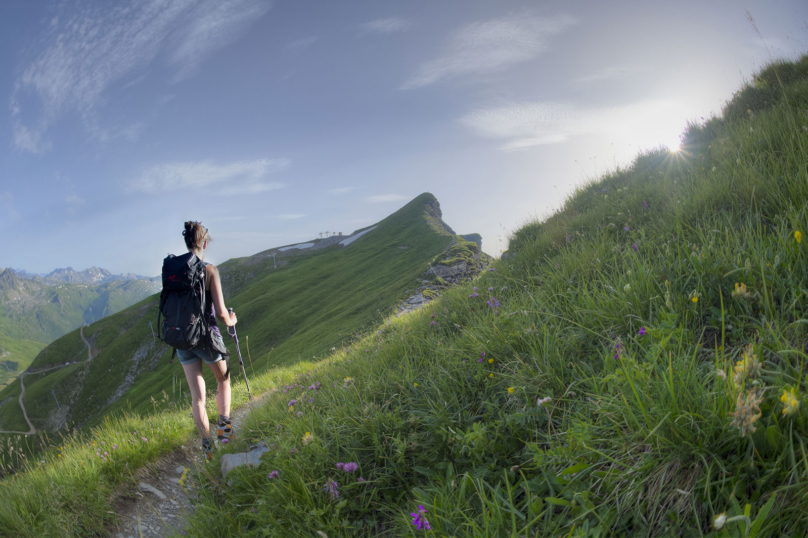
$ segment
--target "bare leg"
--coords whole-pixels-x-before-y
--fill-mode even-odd
[[[194,421],[202,438],[206,439],[210,437],[209,426],[209,422],[205,407],[205,382],[202,373],[202,360],[189,365],[183,365],[184,370],[191,394],[192,400],[192,410]]]
[[[230,376],[224,377],[226,370],[226,362],[222,360],[212,364],[207,364],[213,372],[218,384],[216,400],[217,404],[217,408],[220,416],[230,416],[231,393]]]

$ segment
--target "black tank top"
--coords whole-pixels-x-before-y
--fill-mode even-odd
[[[211,291],[206,286],[205,295],[205,311],[208,316],[208,323],[211,333],[216,336],[221,337],[221,333],[217,321],[215,308],[213,304]],[[206,267],[211,264],[203,262],[204,266]]]

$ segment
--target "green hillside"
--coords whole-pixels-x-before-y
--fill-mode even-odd
[[[439,205],[431,194],[423,194],[377,225],[374,229],[347,246],[335,244],[307,253],[288,257],[276,269],[271,259],[252,257],[231,260],[219,266],[228,296],[225,302],[239,314],[238,330],[243,351],[252,373],[326,354],[333,348],[349,344],[355,335],[374,323],[380,322],[435,257],[445,249],[455,237],[435,226],[425,216]],[[92,346],[94,358],[86,363],[87,349],[77,330],[58,339],[42,351],[30,367],[32,371],[72,363],[35,379],[28,375],[25,381],[27,390],[23,400],[31,420],[37,429],[53,430],[66,425],[94,425],[102,416],[121,411],[150,412],[154,410],[152,399],[161,399],[163,392],[178,397],[174,382],[185,382],[179,363],[169,364],[170,349],[153,338],[149,323],[157,320],[157,296],[153,296],[115,315],[107,317],[84,329],[84,334]],[[0,429],[6,429],[0,411]],[[227,338],[231,351],[236,352],[231,340]],[[251,360],[245,354],[248,342]],[[0,390],[0,402],[6,396]]]
[[[145,280],[118,281],[97,285],[75,284],[56,284],[38,279],[24,279],[17,276],[10,269],[0,273],[0,353],[0,388],[9,383],[28,367],[36,356],[48,343],[86,323],[90,323],[128,307],[159,290],[159,285]],[[4,367],[3,362],[10,362]]]

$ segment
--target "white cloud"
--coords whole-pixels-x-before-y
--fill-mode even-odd
[[[577,79],[577,83],[587,84],[595,82],[599,82],[624,78],[643,71],[642,67],[634,65],[626,65],[624,66],[613,66],[607,67],[595,72]]]
[[[566,141],[575,136],[593,134],[617,137],[649,148],[659,144],[675,144],[689,114],[687,107],[677,102],[657,100],[612,107],[585,107],[566,103],[540,102],[522,103],[476,110],[461,118],[460,122],[478,135],[503,141],[500,150],[511,150]]]
[[[424,63],[413,76],[403,84],[402,89],[418,88],[434,83],[443,78],[465,75],[490,73],[535,58],[549,47],[550,39],[563,32],[576,23],[575,19],[569,16],[563,16],[544,18],[528,14],[522,14],[469,24],[453,32],[443,54],[437,59]]]
[[[128,192],[141,192],[150,194],[181,189],[195,189],[215,185],[217,193],[226,195],[247,194],[254,194],[282,188],[282,183],[265,181],[265,177],[272,173],[282,171],[288,168],[291,163],[286,159],[261,159],[252,161],[239,161],[227,164],[216,164],[211,161],[195,162],[177,162],[157,165],[145,170],[141,176],[130,182],[127,188]]]
[[[14,204],[13,196],[10,192],[6,191],[2,191],[0,194],[0,210],[4,211],[10,219],[15,220],[19,218],[20,214],[16,208]]]
[[[299,51],[305,49],[309,47],[319,40],[319,36],[310,36],[305,38],[299,39],[286,44],[285,47],[286,49],[294,51]]]
[[[48,126],[58,117],[69,111],[77,111],[86,122],[91,123],[99,105],[104,102],[105,92],[112,84],[127,78],[132,79],[125,87],[140,83],[143,75],[137,75],[162,52],[166,52],[169,65],[175,69],[173,83],[191,74],[207,55],[237,39],[250,23],[267,12],[272,4],[266,0],[235,0],[224,2],[217,0],[150,0],[143,2],[107,2],[75,9],[68,15],[56,18],[40,38],[33,59],[23,70],[16,82],[12,102],[12,116],[20,115],[22,103],[28,103],[30,94],[38,98],[39,108],[37,127],[16,123],[14,141],[17,148],[25,151],[40,152],[47,148],[40,143]]]
[[[78,196],[74,195],[70,195],[64,198],[64,202],[66,206],[68,215],[74,215],[78,210],[82,206],[86,203],[86,200]]]
[[[402,195],[396,194],[387,194],[383,195],[379,195],[373,196],[366,198],[367,201],[373,203],[382,203],[400,201],[409,199],[407,197]]]
[[[344,194],[352,191],[356,189],[356,187],[343,187],[339,188],[336,188],[326,191],[330,194]]]
[[[360,25],[360,28],[363,33],[368,33],[387,34],[404,31],[410,27],[411,23],[409,20],[399,17],[391,17],[387,18],[377,19]]]
[[[305,214],[280,214],[282,215],[277,215],[276,218],[284,220],[291,220],[298,219],[308,216]]]

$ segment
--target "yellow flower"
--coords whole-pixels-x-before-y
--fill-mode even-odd
[[[695,304],[696,303],[698,302],[699,298],[697,297],[692,297],[691,301]]]
[[[491,372],[489,375],[490,378],[493,378],[494,376],[493,372],[492,374]]]
[[[747,286],[743,283],[735,283],[735,290],[731,293],[732,297],[748,298],[751,296],[747,289]]]
[[[494,359],[488,359],[489,364],[492,364],[494,361]]]
[[[418,385],[418,383],[414,383],[414,387],[417,387]]]
[[[314,441],[314,437],[310,432],[306,432],[302,439],[304,446]]]
[[[513,394],[515,390],[514,387],[509,387],[508,389],[508,393],[511,394]]]
[[[288,411],[290,412],[294,412],[294,406],[292,405],[293,406],[289,406]]]
[[[800,403],[797,397],[796,390],[792,388],[790,392],[785,390],[784,389],[783,394],[780,399],[784,405],[783,411],[783,415],[789,415],[793,414],[799,410]]]
[[[801,241],[801,235],[802,235],[800,231],[795,231],[794,234],[794,236],[797,242],[800,243]]]

